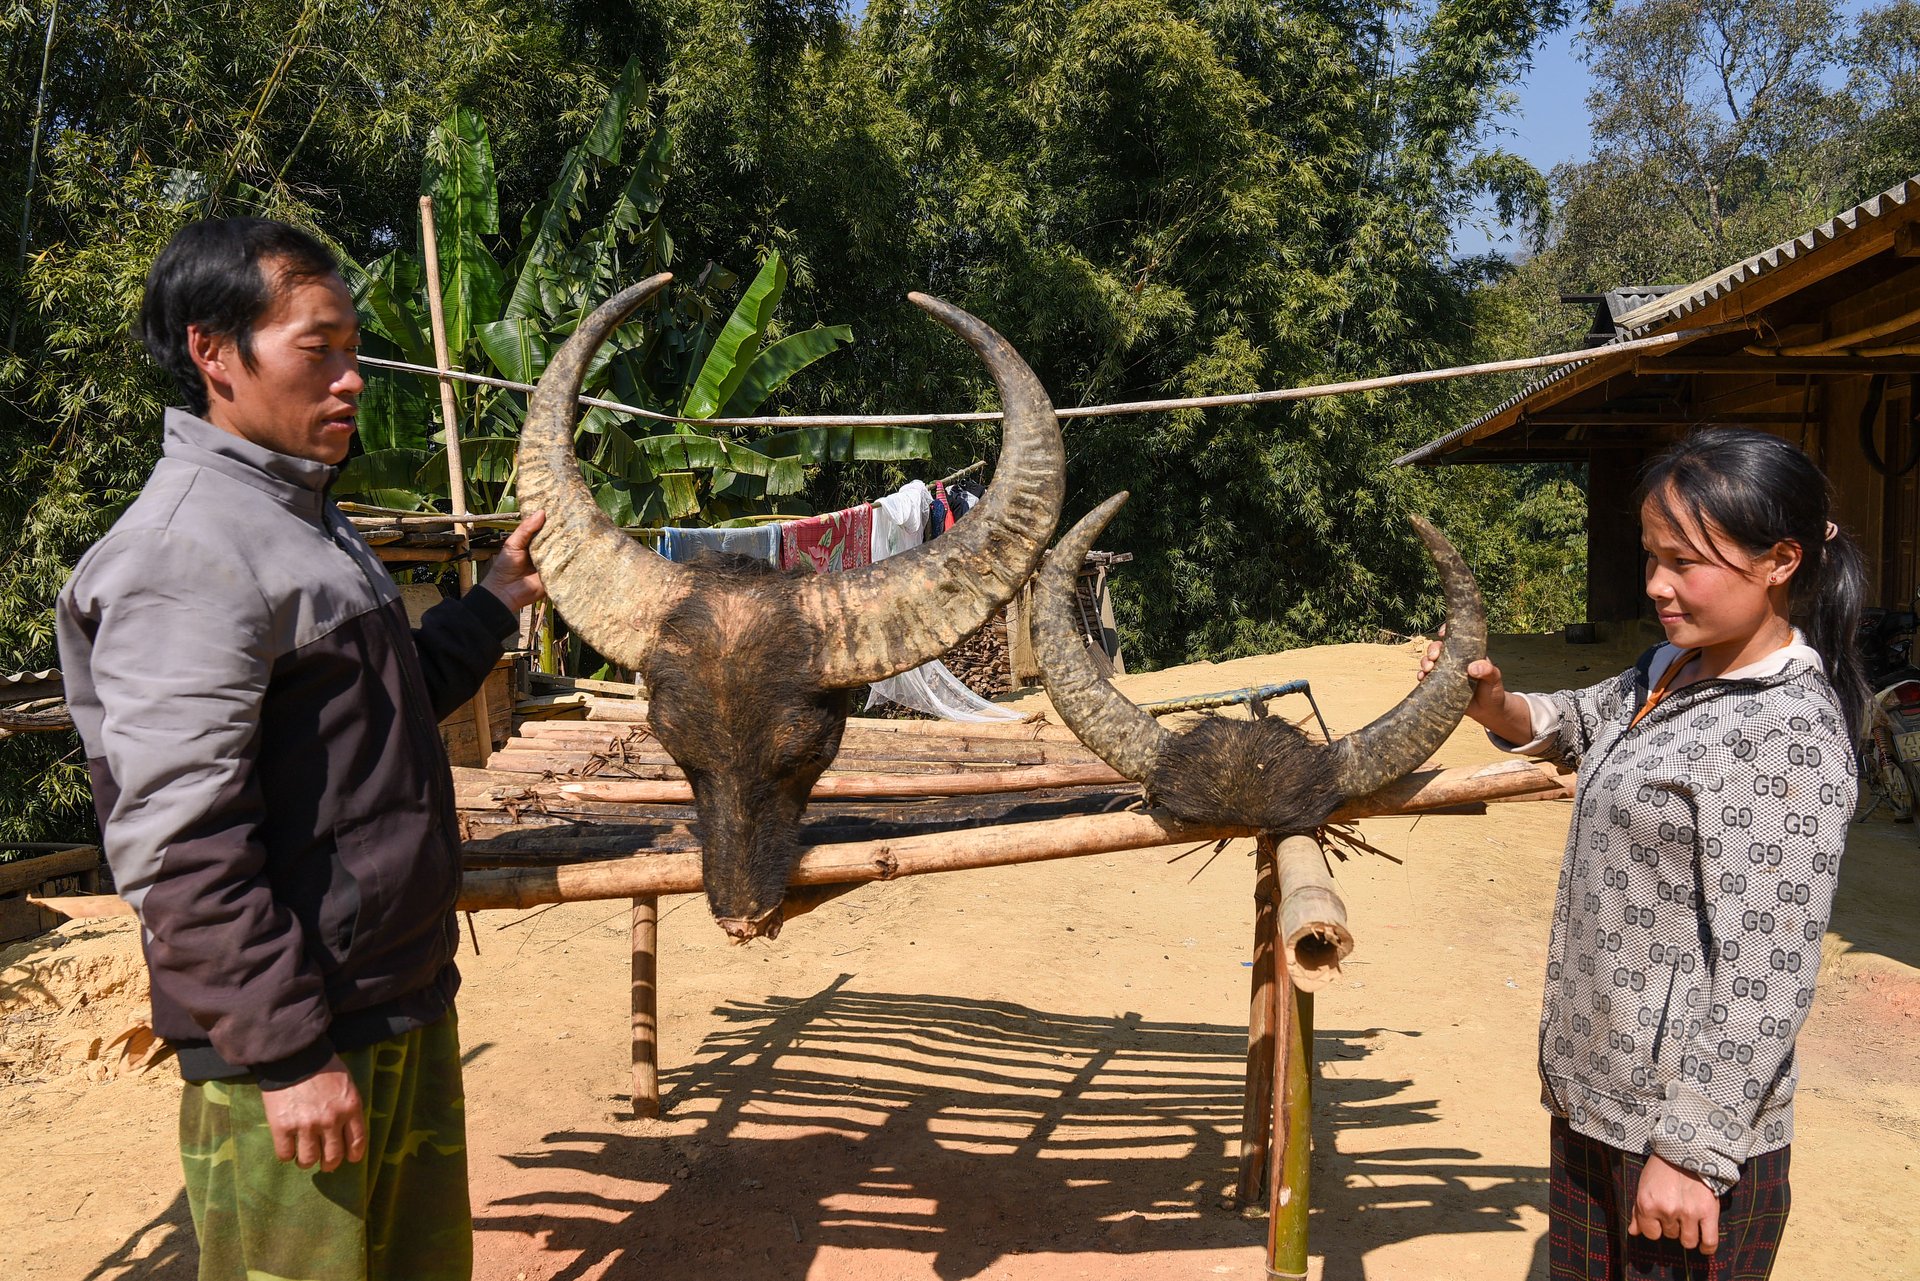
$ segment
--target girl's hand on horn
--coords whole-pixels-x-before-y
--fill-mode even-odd
[[[1525,699],[1506,690],[1501,670],[1487,658],[1481,658],[1470,663],[1465,670],[1474,691],[1465,710],[1465,714],[1510,742],[1524,742],[1531,738],[1531,712]],[[1423,682],[1439,662],[1446,632],[1443,624],[1436,639],[1429,643],[1419,663],[1417,678]]]

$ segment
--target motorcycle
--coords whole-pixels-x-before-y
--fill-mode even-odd
[[[1920,621],[1914,610],[1869,609],[1863,618],[1858,641],[1870,684],[1876,689],[1869,710],[1869,722],[1860,753],[1865,783],[1873,800],[1859,816],[1862,822],[1884,801],[1896,822],[1913,822],[1920,793],[1920,669],[1912,666],[1914,637]]]

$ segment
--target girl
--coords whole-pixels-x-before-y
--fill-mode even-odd
[[[1640,488],[1646,589],[1668,638],[1615,680],[1550,695],[1508,693],[1493,662],[1476,662],[1470,714],[1506,749],[1579,766],[1578,783],[1551,931],[1538,1060],[1551,1127],[1550,1258],[1553,1279],[1673,1278],[1761,1281],[1769,1275],[1787,1214],[1796,1034],[1807,1014],[1857,783],[1854,753],[1869,693],[1852,643],[1865,584],[1859,548],[1829,520],[1826,479],[1797,447],[1759,431],[1702,430],[1652,463]]]

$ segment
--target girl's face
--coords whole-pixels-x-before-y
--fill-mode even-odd
[[[1685,649],[1728,649],[1733,653],[1763,634],[1785,633],[1790,579],[1801,558],[1797,543],[1781,543],[1757,557],[1732,540],[1718,525],[1708,520],[1704,530],[1678,530],[1662,511],[1660,503],[1650,496],[1641,509],[1642,541],[1646,551],[1645,589],[1670,642]],[[1666,505],[1679,514],[1686,510],[1670,493]]]

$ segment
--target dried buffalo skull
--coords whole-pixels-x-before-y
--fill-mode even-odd
[[[649,688],[651,730],[685,773],[693,792],[707,895],[716,920],[737,941],[778,933],[789,875],[799,855],[798,825],[814,784],[836,755],[855,689],[917,666],[945,652],[1009,601],[1037,567],[1058,520],[1064,492],[1064,452],[1052,404],[1034,374],[1005,340],[973,316],[929,296],[910,294],[912,301],[967,342],[990,370],[1005,410],[1004,440],[994,482],[974,509],[938,540],[874,565],[842,574],[791,576],[743,559],[717,558],[689,565],[672,563],[625,536],[598,507],[580,473],[573,440],[577,398],[589,363],[614,328],[670,280],[663,273],[624,290],[587,317],[551,361],[530,399],[518,457],[520,508],[547,512],[532,551],[548,593],[573,630],[608,659],[639,672]]]
[[[1085,745],[1123,775],[1143,784],[1150,801],[1189,821],[1242,826],[1279,834],[1311,833],[1340,805],[1401,778],[1427,759],[1458,723],[1472,694],[1465,668],[1485,654],[1485,609],[1470,572],[1445,537],[1421,519],[1412,520],[1440,572],[1447,603],[1447,635],[1441,659],[1423,684],[1386,715],[1354,733],[1322,745],[1282,720],[1206,718],[1183,732],[1172,733],[1118,692],[1094,665],[1073,615],[1075,580],[1087,552],[1127,496],[1124,492],[1106,501],[1080,521],[1049,555],[1037,581],[1033,634],[1037,658],[1054,708]]]

